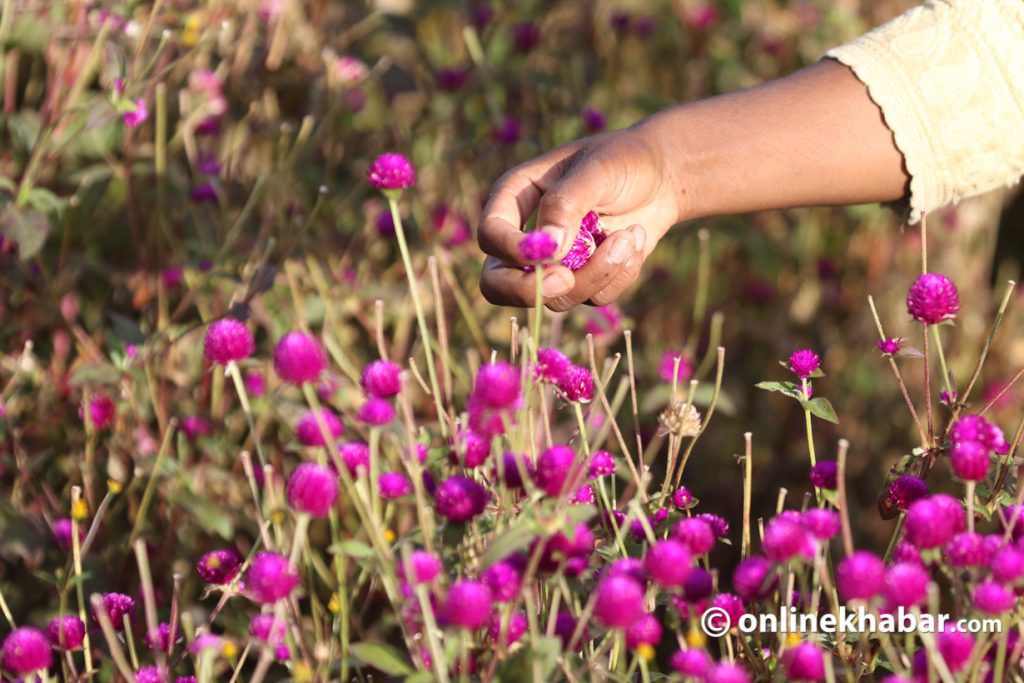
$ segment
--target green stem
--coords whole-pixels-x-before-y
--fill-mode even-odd
[[[949,405],[952,405],[958,401],[950,379],[950,375],[947,366],[941,339],[937,325],[930,326],[937,352],[944,381],[947,393]]]
[[[810,462],[813,468],[816,463],[816,459],[813,435],[811,415],[809,408],[804,407],[806,429]],[[807,394],[808,384],[806,379],[802,379],[802,389],[805,403],[807,400]]]

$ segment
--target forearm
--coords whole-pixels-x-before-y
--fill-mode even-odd
[[[684,213],[680,219],[798,206],[850,204],[897,200],[906,194],[909,180],[901,155],[877,105],[870,98],[866,87],[844,66],[827,59],[784,78],[746,90],[676,107],[637,124],[636,131],[649,136],[661,149],[669,166],[668,172]]]

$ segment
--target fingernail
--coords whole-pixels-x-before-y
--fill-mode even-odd
[[[542,284],[542,294],[547,298],[558,296],[567,292],[571,287],[571,283],[567,282],[563,274],[556,272],[552,272],[545,275]]]
[[[623,236],[615,240],[615,242],[612,246],[608,256],[609,262],[613,264],[621,264],[628,260],[633,254],[635,250],[634,243],[634,239],[626,234],[623,234]]]
[[[646,235],[645,231],[641,228],[637,228],[631,231],[633,234],[636,242],[636,250],[642,252],[644,249],[646,241]]]
[[[550,236],[555,242],[557,246],[555,252],[556,254],[560,252],[564,238],[564,231],[562,228],[555,226],[545,226],[541,231]]]

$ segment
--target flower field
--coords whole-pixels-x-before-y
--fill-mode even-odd
[[[790,72],[907,7],[909,3],[721,0],[527,2],[260,0],[121,2],[3,0],[0,20],[0,681],[702,681],[1022,681],[1023,491],[1020,480],[1022,328],[1015,245],[997,230],[1003,195],[983,197],[904,226],[897,207],[813,208],[709,219],[678,226],[649,258],[640,282],[616,303],[561,311],[493,307],[478,291],[483,256],[474,235],[491,185],[510,167],[577,137],[622,127],[671,104],[742,88]],[[872,616],[872,626],[777,632],[742,625],[782,612],[838,619],[845,609]],[[590,212],[562,264],[581,268],[607,234],[600,212]],[[529,272],[554,262],[557,244],[529,225],[518,250]],[[950,618],[943,627],[893,633],[878,623],[899,614]]]

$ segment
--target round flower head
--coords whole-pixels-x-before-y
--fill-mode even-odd
[[[357,418],[364,423],[373,426],[382,426],[387,424],[394,420],[396,414],[394,409],[390,402],[384,399],[371,398],[361,407],[357,414]]]
[[[701,567],[694,567],[683,586],[683,595],[684,599],[690,602],[698,602],[710,596],[713,590],[713,583],[711,575]]]
[[[401,154],[389,153],[377,157],[368,170],[367,178],[371,185],[380,190],[396,190],[409,188],[415,184],[417,178],[415,169],[409,160]]]
[[[409,557],[408,564],[401,564],[399,568],[401,574],[405,580],[414,585],[432,583],[443,569],[443,564],[437,556],[427,551],[418,550],[412,552]]]
[[[717,537],[722,538],[727,537],[729,533],[729,524],[725,519],[717,515],[709,513],[703,513],[696,516],[696,518],[706,521],[711,527]]]
[[[720,663],[711,667],[704,679],[704,683],[750,683],[751,679],[749,675],[743,667],[738,664]]]
[[[588,402],[593,398],[594,386],[593,378],[589,370],[580,366],[571,365],[559,380],[557,384],[560,393],[567,401],[584,403]]]
[[[528,21],[522,21],[515,24],[512,28],[512,40],[513,46],[517,52],[525,53],[531,51],[539,43],[541,36],[540,29],[535,22]]]
[[[767,559],[759,555],[752,555],[739,563],[733,573],[733,587],[739,596],[747,600],[762,600],[773,592],[778,583],[778,577],[774,570],[773,564]]]
[[[497,464],[495,462],[494,471],[494,476],[501,479],[506,487],[513,489],[522,489],[524,486],[523,477],[532,478],[533,472],[533,465],[527,456],[509,451],[505,451],[501,456],[502,472],[499,472]]]
[[[873,553],[866,551],[858,551],[843,559],[838,565],[836,571],[836,585],[841,596],[847,601],[856,599],[869,600],[882,592],[885,587],[885,581],[886,569],[883,561]]]
[[[690,491],[685,487],[679,487],[674,493],[672,499],[673,503],[678,509],[683,510],[688,509],[693,502],[693,497]]]
[[[232,581],[238,573],[241,566],[241,559],[234,550],[226,548],[209,552],[203,555],[197,563],[197,572],[207,583],[218,585],[226,584]]]
[[[668,588],[683,586],[692,569],[692,555],[684,543],[676,540],[669,539],[656,542],[650,549],[643,565],[651,579],[660,586]]]
[[[405,475],[398,472],[387,472],[380,475],[378,482],[378,487],[381,498],[387,500],[397,499],[411,494],[413,490],[412,484]]]
[[[583,484],[576,492],[570,502],[575,505],[588,504],[594,504],[596,500],[595,494],[593,488],[590,484]]]
[[[970,659],[971,654],[974,647],[974,638],[966,633],[954,630],[948,630],[938,634],[937,640],[938,650],[950,671],[955,673],[963,669]],[[924,677],[927,678],[927,672]]]
[[[933,548],[943,545],[948,542],[959,529],[953,526],[942,504],[936,501],[941,496],[937,495],[927,498],[921,499],[910,505],[907,511],[904,524],[907,538],[911,543],[920,548]]]
[[[480,404],[485,407],[498,410],[512,408],[518,404],[520,396],[520,379],[519,370],[516,366],[502,362],[498,362],[482,366],[476,377],[474,386],[473,397]]]
[[[783,513],[771,519],[765,527],[763,542],[764,552],[772,561],[783,562],[798,556],[811,557],[814,553],[814,546],[810,535],[798,518],[795,519]]]
[[[310,335],[300,331],[292,331],[283,336],[278,342],[274,351],[274,367],[279,376],[285,381],[297,385],[318,380],[321,374],[327,368],[327,360],[324,352],[318,341]]]
[[[960,307],[957,288],[953,282],[944,275],[933,273],[927,273],[918,277],[910,288],[906,299],[908,313],[916,320],[925,324],[935,324],[948,319],[954,318]]]
[[[897,509],[906,511],[911,504],[927,495],[928,487],[924,480],[914,475],[906,474],[898,477],[890,484],[885,498]]]
[[[563,648],[568,649],[577,650],[581,643],[590,639],[589,630],[585,624],[580,635],[574,639],[578,623],[577,619],[569,612],[562,611],[557,614],[555,626],[555,634],[560,638]]]
[[[662,355],[659,367],[659,372],[662,379],[668,383],[672,383],[674,378],[677,383],[682,383],[687,381],[691,378],[694,369],[692,360],[682,352],[672,351],[667,351]],[[678,358],[678,370],[676,367],[676,362]]]
[[[783,664],[785,676],[788,680],[803,681],[822,681],[825,677],[824,659],[821,651],[815,644],[805,641],[787,649],[783,655]]]
[[[255,554],[245,576],[245,591],[253,600],[261,604],[272,604],[289,595],[298,586],[300,579],[297,569],[289,563],[288,558],[273,552],[262,551]]]
[[[601,225],[598,214],[591,210],[584,217],[579,230],[570,249],[562,259],[561,264],[573,271],[583,268],[589,260],[598,246],[602,243],[607,236]]]
[[[127,617],[133,621],[136,607],[134,599],[127,595],[119,593],[107,593],[102,595],[102,608],[104,612],[109,619],[114,629],[119,631],[124,629],[124,618]]]
[[[895,607],[901,606],[906,608],[923,603],[926,598],[930,578],[927,571],[920,565],[908,562],[900,562],[891,566],[886,573],[885,580],[886,587],[885,592],[889,604]]]
[[[197,415],[190,415],[183,418],[180,423],[182,431],[190,441],[194,441],[200,437],[210,435],[211,429],[209,422],[202,417]]]
[[[701,648],[688,648],[674,653],[670,659],[670,663],[673,669],[682,676],[700,680],[704,679],[712,664],[712,660],[707,651]]]
[[[737,625],[740,619],[746,612],[742,600],[736,595],[729,593],[719,593],[711,602],[711,607],[716,607],[725,611],[729,619],[729,623],[733,626]]]
[[[448,623],[463,628],[472,630],[479,628],[486,624],[492,608],[493,598],[489,589],[483,582],[463,579],[458,581],[450,587],[444,604],[443,613]]]
[[[551,259],[557,250],[558,246],[557,242],[551,236],[545,232],[539,231],[534,231],[525,235],[519,244],[519,253],[524,260],[536,263],[545,262]]]
[[[519,641],[525,633],[528,627],[528,621],[524,613],[518,612],[512,614],[508,620],[507,624],[503,624],[503,618],[500,613],[495,612],[490,619],[488,629],[488,637],[492,642],[497,643],[501,642],[508,646],[512,645]]]
[[[151,650],[156,651],[165,651],[169,648],[170,634],[170,624],[166,622],[162,622],[155,628],[146,633],[143,643]]]
[[[475,468],[485,463],[490,456],[491,446],[491,440],[470,430],[464,430],[460,429],[457,438],[458,444],[464,452],[463,464],[466,468],[471,469]],[[453,452],[452,456],[457,462],[457,454]]]
[[[692,554],[699,555],[710,552],[714,546],[716,538],[714,531],[706,520],[695,517],[682,519],[673,529],[673,537],[684,544]]]
[[[990,580],[977,585],[974,590],[972,596],[973,605],[978,611],[990,615],[1001,615],[1010,611],[1016,603],[1016,598],[1013,592],[999,583]]]
[[[562,377],[568,370],[572,364],[566,356],[556,349],[550,348],[540,348],[537,354],[537,361],[534,367],[533,372],[535,379],[549,382],[557,384]]]
[[[802,521],[804,526],[816,539],[824,541],[830,539],[839,532],[841,522],[838,514],[833,510],[821,508],[809,508],[802,515]]]
[[[339,488],[336,475],[330,468],[314,463],[302,463],[292,471],[286,485],[286,497],[290,506],[297,511],[307,513],[315,517],[326,517],[337,501],[339,493]]]
[[[243,322],[232,318],[224,318],[214,322],[208,327],[204,340],[204,356],[208,362],[224,365],[232,361],[239,361],[252,355],[255,350],[255,342],[252,334]]]
[[[837,486],[837,479],[838,473],[837,462],[830,460],[820,460],[811,468],[809,478],[812,485],[822,489],[831,490],[835,490]]]
[[[97,430],[105,429],[109,427],[113,424],[116,413],[116,407],[114,402],[110,397],[103,394],[94,394],[89,401],[89,417],[92,423],[93,428]],[[79,407],[79,415],[85,422],[85,417],[83,407]]]
[[[317,419],[317,414],[308,409],[301,417],[296,425],[296,435],[300,442],[307,446],[318,446],[322,447],[327,445],[324,434]],[[344,427],[340,418],[333,411],[321,407],[319,414],[324,424],[327,434],[335,440],[344,432]]]
[[[565,490],[569,489],[578,477],[580,466],[575,453],[570,447],[562,445],[555,445],[544,451],[538,459],[535,474],[536,484],[550,496],[558,496]]]
[[[51,661],[51,654],[50,643],[42,632],[32,627],[21,627],[13,630],[4,641],[2,651],[2,664],[5,669],[16,674],[27,674],[49,668]]]
[[[946,554],[952,567],[986,566],[991,557],[985,537],[979,533],[963,532],[955,536],[945,547]]]
[[[484,572],[481,578],[490,590],[495,601],[505,603],[511,602],[518,597],[521,584],[521,563],[511,559],[507,559],[495,563]]]
[[[449,521],[456,523],[464,523],[470,521],[485,510],[489,499],[487,491],[477,482],[466,477],[456,475],[446,480],[437,486],[435,493],[435,506],[437,513]]]
[[[631,578],[624,576],[612,576],[601,581],[597,588],[593,616],[608,628],[625,629],[634,623],[644,612],[644,591],[643,586]]]
[[[616,470],[616,465],[613,457],[608,451],[600,450],[593,453],[588,464],[588,477],[592,479],[596,479],[602,476],[610,475],[614,475]]]
[[[284,619],[279,620],[271,613],[260,613],[253,616],[250,621],[249,634],[255,639],[264,643],[275,645],[282,643],[286,637],[287,623]]]
[[[134,675],[136,683],[164,683],[165,677],[159,668],[155,666],[151,666],[149,667],[144,667],[134,672]]]
[[[661,625],[655,616],[651,614],[645,614],[636,619],[625,631],[627,647],[633,650],[645,645],[651,647],[655,646],[660,642],[662,635],[662,629]]]
[[[1024,552],[1014,547],[1007,547],[998,551],[991,560],[990,568],[993,576],[996,580],[1009,583],[1014,582],[1024,576]]]
[[[339,446],[339,456],[349,473],[353,476],[358,476],[368,471],[369,467],[369,446],[362,442],[349,442]]]
[[[53,619],[49,623],[47,631],[50,640],[54,647],[60,650],[77,650],[83,646],[85,631],[85,623],[76,615],[64,615]]]
[[[947,494],[935,494],[930,498],[936,506],[938,523],[948,529],[949,538],[965,529],[965,513],[964,508],[960,501],[953,497]]]
[[[361,383],[363,388],[369,396],[377,398],[390,398],[396,396],[401,391],[401,367],[394,363],[384,360],[377,360],[372,362],[365,367],[361,376]]]
[[[818,355],[810,350],[804,349],[795,351],[790,357],[788,362],[789,370],[802,379],[806,379],[816,372],[820,366],[820,359]]]
[[[905,541],[898,542],[892,552],[891,563],[908,562],[923,565],[920,552],[915,546]]]
[[[891,337],[880,340],[877,344],[877,347],[883,354],[891,356],[896,354],[899,352],[904,341],[902,338]]]
[[[950,454],[951,464],[954,474],[961,479],[967,481],[981,481],[987,476],[990,464],[989,450],[979,442],[971,441],[954,442]]]
[[[53,521],[52,530],[56,543],[62,549],[66,551],[72,550],[73,540],[72,541],[73,525],[71,518],[59,518]],[[78,529],[79,544],[83,543],[86,537],[85,529],[79,526]]]

